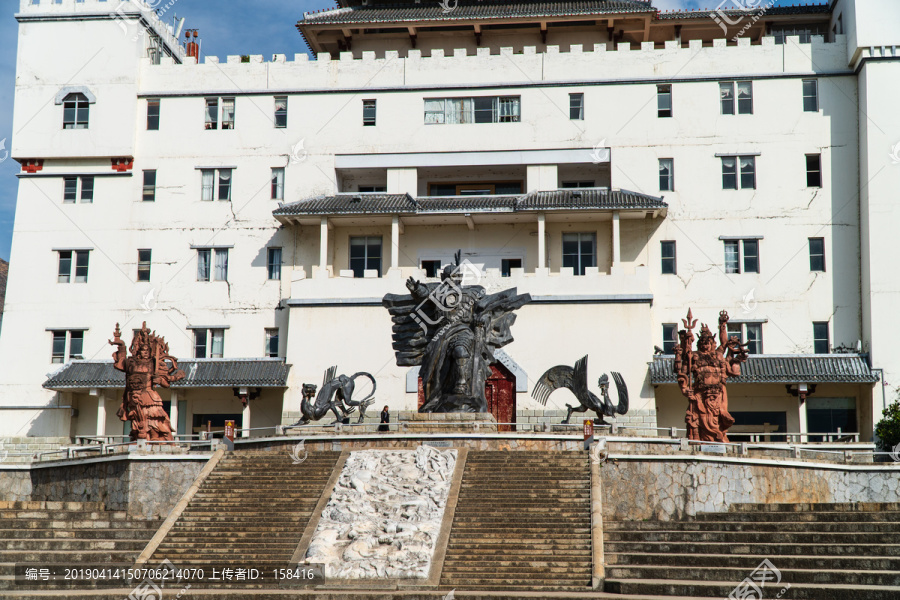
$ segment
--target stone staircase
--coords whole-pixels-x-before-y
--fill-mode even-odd
[[[514,590],[545,591],[585,591],[589,589],[592,571],[590,464],[587,455],[574,452],[527,452],[469,451],[440,582],[441,589],[505,592]]]
[[[29,501],[21,502],[1,501],[0,506],[0,590],[67,587],[59,583],[47,584],[40,582],[14,583],[14,565],[24,563],[33,563],[39,567],[48,568],[60,577],[64,568],[131,566],[161,523],[161,520],[142,520],[130,518],[125,512],[107,511],[102,503],[86,502],[45,502]],[[68,587],[93,588],[90,582],[81,581]],[[0,597],[10,597],[4,592],[0,591]]]
[[[605,591],[623,594],[648,594],[666,596],[726,597],[748,577],[759,585],[759,571],[754,579],[751,575],[766,558],[780,573],[780,582],[770,569],[763,589],[764,597],[818,600],[883,600],[900,598],[900,503],[866,504],[734,504],[728,512],[700,514],[687,521],[604,522],[606,569]],[[785,594],[778,594],[789,585]]]
[[[148,562],[148,566],[154,566],[167,559],[178,568],[205,568],[208,574],[212,568],[256,568],[263,570],[286,567],[303,534],[304,530],[337,462],[340,452],[310,452],[304,462],[294,465],[287,450],[227,453],[202,485]],[[193,587],[215,585],[207,582]]]

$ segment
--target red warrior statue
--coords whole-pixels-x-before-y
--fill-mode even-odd
[[[123,394],[122,404],[116,415],[123,421],[131,420],[132,425],[131,440],[144,439],[155,441],[172,441],[173,437],[171,424],[160,397],[153,387],[159,386],[168,388],[172,382],[177,381],[185,377],[184,371],[179,370],[176,359],[168,354],[169,350],[164,338],[150,331],[144,321],[141,330],[135,332],[130,348],[131,357],[127,357],[125,344],[120,337],[121,333],[117,322],[113,339],[109,343],[117,347],[113,355],[115,369],[125,372],[126,377],[125,390]]]
[[[714,335],[704,323],[701,327],[696,351],[691,350],[694,340],[693,330],[697,322],[689,309],[686,320],[682,320],[685,328],[679,331],[679,344],[675,349],[674,369],[681,392],[688,398],[689,403],[685,418],[689,440],[728,442],[727,431],[735,422],[729,413],[726,386],[728,376],[740,376],[740,363],[747,360],[748,353],[737,337],[728,338],[726,325],[729,319],[727,311],[721,311],[719,317],[719,338],[722,343],[717,347]]]

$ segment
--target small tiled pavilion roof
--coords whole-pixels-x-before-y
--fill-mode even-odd
[[[878,382],[878,377],[869,367],[863,356],[852,354],[830,354],[828,355],[751,355],[746,362],[741,365],[742,376],[728,378],[729,383],[872,383]],[[650,378],[653,385],[677,383],[673,368],[674,356],[670,355],[655,356],[650,365]]]

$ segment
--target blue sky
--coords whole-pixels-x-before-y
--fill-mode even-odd
[[[259,54],[269,57],[276,52],[289,55],[306,51],[306,46],[294,25],[302,16],[303,12],[333,7],[332,0],[178,0],[168,14],[187,18],[185,27],[199,29],[203,43],[202,48],[203,55],[216,55],[223,59],[226,55]],[[6,51],[0,52],[0,142],[5,142],[5,150],[0,148],[0,160],[7,154],[12,142],[12,119],[15,73],[17,23],[13,16],[17,10],[19,0],[0,0],[0,46]],[[0,161],[0,258],[9,259],[18,184],[16,174],[19,170],[18,162],[8,159]],[[719,6],[722,0],[654,0],[654,5],[663,10],[714,8]],[[776,5],[798,4],[798,0],[777,0]],[[826,0],[806,0],[810,4],[824,3]]]

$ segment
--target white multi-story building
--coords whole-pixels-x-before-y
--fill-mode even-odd
[[[118,433],[122,377],[112,369],[108,342],[117,321],[126,333],[146,322],[166,339],[189,376],[164,394],[180,434],[233,414],[244,427],[263,428],[297,420],[301,383],[320,383],[324,369],[337,363],[340,372],[368,371],[377,378],[376,406],[416,410],[417,373],[395,364],[384,294],[404,292],[407,277],[430,278],[457,251],[486,269],[483,286],[531,293],[489,385],[514,391],[491,407],[499,418],[526,420],[574,402],[567,391],[556,392],[545,408],[529,395],[544,370],[590,355],[590,381],[611,370],[622,372],[631,392],[631,416],[646,426],[682,427],[686,401],[678,391],[666,355],[687,309],[714,329],[720,309],[730,311],[730,330],[747,342],[753,355],[729,388],[730,407],[740,427],[795,432],[858,431],[868,440],[900,370],[899,328],[892,308],[900,302],[900,285],[889,244],[900,221],[895,204],[899,184],[900,4],[892,0],[834,0],[825,6],[660,14],[643,0],[583,0],[558,4],[515,1],[443,3],[339,0],[339,9],[308,14],[297,24],[313,55],[200,57],[146,6],[97,0],[21,0],[13,155],[22,165],[0,354],[3,435],[85,435]]]

